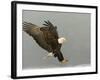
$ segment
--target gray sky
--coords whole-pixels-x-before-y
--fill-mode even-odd
[[[30,68],[43,68],[60,67],[75,66],[87,64],[90,64],[90,14],[84,13],[73,13],[65,12],[67,13],[59,12],[51,12],[35,11],[23,10],[23,18],[22,16],[23,21],[30,22],[37,25],[41,27],[44,22],[44,20],[48,20],[52,22],[56,27],[57,25],[57,29],[60,37],[64,37],[69,40],[65,43],[63,45],[61,49],[62,52],[65,58],[66,58],[70,61],[67,64],[61,65],[57,59],[53,57],[51,57],[47,59],[42,59],[49,53],[40,47],[38,45],[34,40],[34,39],[27,34],[28,33],[22,32],[22,65],[23,69]]]

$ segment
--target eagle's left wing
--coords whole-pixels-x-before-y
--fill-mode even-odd
[[[52,51],[50,46],[46,43],[43,33],[40,29],[40,27],[34,24],[27,22],[23,22],[23,31],[24,31],[32,37],[40,47],[48,51],[49,52],[51,52]]]

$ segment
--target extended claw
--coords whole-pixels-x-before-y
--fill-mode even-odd
[[[62,63],[67,63],[69,61],[65,59],[60,62]]]

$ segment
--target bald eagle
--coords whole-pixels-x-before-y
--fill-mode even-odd
[[[23,31],[24,31],[32,37],[33,37],[33,38],[39,46],[43,48],[44,49],[49,52],[48,56],[53,55],[53,56],[58,58],[59,62],[64,63],[68,60],[65,60],[62,53],[60,49],[61,49],[62,44],[65,40],[65,38],[59,38],[57,30],[57,27],[53,25],[50,21],[44,21],[45,23],[44,22],[43,27],[40,27],[34,24],[27,22],[23,22]]]

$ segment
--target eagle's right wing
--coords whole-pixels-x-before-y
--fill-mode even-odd
[[[57,30],[57,27],[55,26],[48,20],[49,21],[43,21],[46,23],[42,25],[44,25],[47,26],[49,31],[53,33],[53,34],[56,38],[60,38],[59,37]]]

